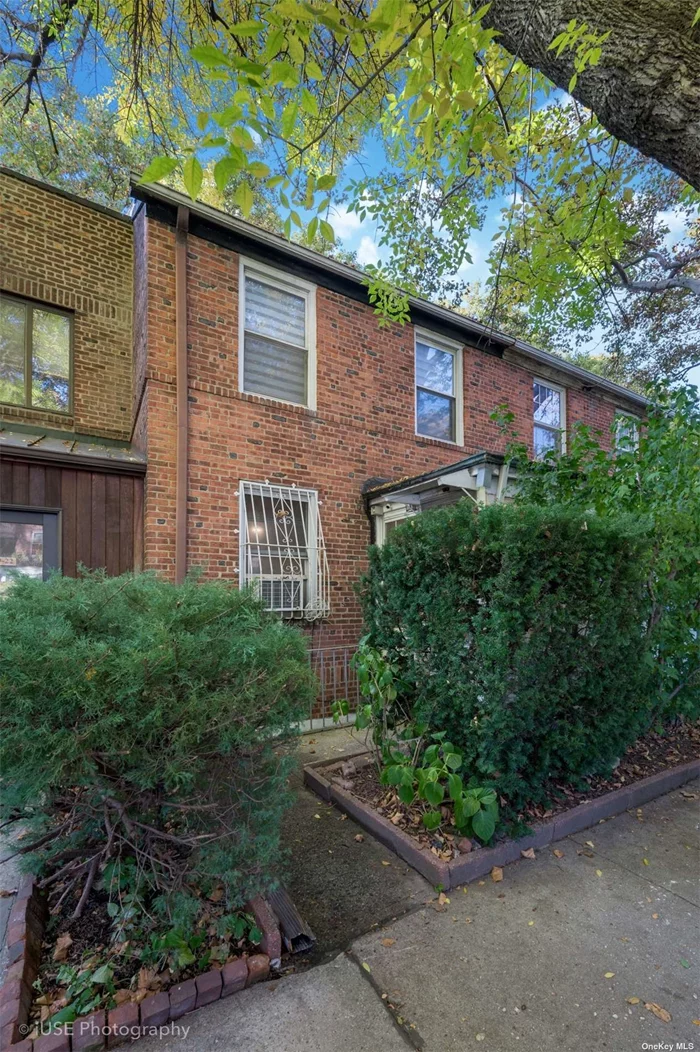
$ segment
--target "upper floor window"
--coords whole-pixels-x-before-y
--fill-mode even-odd
[[[639,420],[635,417],[631,415],[623,413],[617,413],[614,422],[614,445],[616,450],[620,452],[629,452],[637,449],[639,444]]]
[[[315,287],[257,264],[241,261],[240,343],[239,386],[242,391],[308,407],[315,408],[316,389],[315,336]]]
[[[462,350],[458,345],[427,333],[417,332],[415,347],[416,417],[416,434],[458,444],[463,443],[462,394]]]
[[[290,487],[241,481],[239,494],[241,513],[241,565],[240,576],[241,584],[254,584],[265,606],[285,617],[302,617],[313,619],[329,612],[329,581],[317,491]]]
[[[534,428],[533,441],[535,456],[542,459],[549,451],[560,452],[564,451],[565,419],[565,390],[550,383],[535,379],[533,383],[533,408]]]
[[[65,312],[3,294],[0,297],[0,402],[63,413],[71,412],[71,370],[72,316]]]

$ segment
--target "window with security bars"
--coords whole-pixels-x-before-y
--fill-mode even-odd
[[[283,616],[313,619],[326,615],[329,610],[329,583],[327,562],[316,491],[242,481],[239,492],[241,512],[241,584],[254,584],[265,606]]]
[[[315,395],[314,358],[314,332],[313,287],[275,274],[256,265],[242,264],[241,341],[242,345],[240,387],[243,391],[296,404],[313,407]]]
[[[533,383],[533,407],[534,427],[533,440],[535,456],[539,459],[543,458],[550,452],[562,452],[565,423],[565,412],[564,393],[563,389],[546,384],[536,379]]]

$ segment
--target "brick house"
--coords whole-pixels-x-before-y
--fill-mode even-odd
[[[371,540],[381,541],[400,519],[467,494],[482,502],[503,497],[508,485],[501,434],[489,415],[498,404],[507,403],[533,453],[565,443],[567,428],[580,419],[608,434],[617,414],[627,418],[627,431],[644,412],[643,397],[551,355],[427,301],[411,301],[411,324],[381,328],[368,301],[360,272],[160,186],[133,186],[135,205],[129,219],[4,172],[0,175],[8,245],[0,285],[5,303],[24,298],[33,310],[49,307],[64,310],[73,326],[72,400],[57,413],[31,404],[31,384],[22,407],[3,405],[3,426],[15,435],[72,433],[80,449],[91,435],[101,462],[119,455],[133,486],[132,561],[176,580],[195,567],[208,577],[256,584],[267,605],[303,627],[329,681],[344,676],[348,653],[360,633],[361,618],[354,590]],[[3,440],[2,459],[31,468],[50,437],[32,445],[15,437],[11,451]],[[83,484],[75,509],[85,520],[101,506],[102,483]],[[102,538],[93,524],[87,565],[103,565]],[[12,477],[12,505],[24,507],[26,492]],[[62,562],[65,572],[75,572],[72,548]]]
[[[132,412],[133,232],[130,219],[0,167],[0,591],[7,582],[2,569],[13,566],[38,577],[57,565],[67,574],[75,574],[79,563],[116,574],[142,566],[142,521],[144,458],[131,447]]]

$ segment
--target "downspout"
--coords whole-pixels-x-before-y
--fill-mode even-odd
[[[187,493],[188,471],[188,390],[187,335],[187,254],[189,209],[180,205],[177,210],[175,259],[176,353],[176,486],[175,509],[175,580],[178,585],[184,581],[187,570]]]

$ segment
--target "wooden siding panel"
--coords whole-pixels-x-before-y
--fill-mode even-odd
[[[92,503],[92,474],[88,471],[77,471],[77,490],[76,495],[77,505],[76,562],[78,566],[91,567],[91,525]]]
[[[110,576],[143,567],[143,513],[144,487],[142,478],[80,468],[58,466],[49,462],[29,463],[3,453],[0,469],[0,498],[5,503],[27,508],[38,507],[61,510],[61,567],[64,574],[74,576],[80,563],[90,568],[105,568]]]
[[[62,570],[65,575],[76,576],[76,548],[77,530],[76,497],[77,487],[76,472],[72,470],[62,470],[60,504],[62,511]],[[81,522],[81,530],[84,524]]]
[[[117,475],[107,475],[105,479],[105,502],[106,536],[105,544],[106,550],[106,570],[109,575],[118,575],[120,571],[119,566],[119,541],[120,529],[119,506],[120,480]]]
[[[120,573],[129,572],[133,567],[133,557],[134,547],[133,540],[134,488],[134,481],[132,477],[120,477],[120,524],[119,529],[120,551]]]

